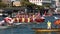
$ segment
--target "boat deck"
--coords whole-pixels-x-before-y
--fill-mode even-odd
[[[50,29],[42,28],[32,28],[34,31],[39,32],[60,32],[60,28],[54,28]]]

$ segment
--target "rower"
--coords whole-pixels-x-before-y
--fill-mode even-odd
[[[22,22],[26,21],[24,20],[26,19],[22,17]]]
[[[30,22],[30,18],[28,16],[28,24]]]
[[[35,18],[36,19],[34,14],[33,17],[33,22],[35,22]]]
[[[14,23],[18,23],[19,22],[19,18],[15,17],[16,18],[13,18]]]

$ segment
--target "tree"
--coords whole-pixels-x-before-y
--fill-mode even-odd
[[[44,7],[49,8],[50,8],[51,5],[49,4],[45,4]]]
[[[31,6],[36,5],[31,3],[30,4],[29,0],[21,0],[21,5],[24,6]]]
[[[0,1],[1,3],[1,0]]]
[[[7,6],[5,3],[1,2],[0,3],[0,8],[4,7],[8,7]]]
[[[29,2],[29,0],[22,0],[20,1],[22,6],[28,7],[32,7],[32,9],[36,9],[35,8],[39,9],[43,9],[45,7],[43,6],[37,5]]]

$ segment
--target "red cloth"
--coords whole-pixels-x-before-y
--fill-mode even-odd
[[[44,19],[35,19],[36,22],[44,22]]]
[[[25,22],[28,22],[28,20],[29,19],[25,18]]]
[[[19,18],[19,22],[22,22],[22,18]]]
[[[34,19],[30,18],[30,22],[33,22],[33,20]]]
[[[13,19],[8,17],[7,17],[3,19],[6,21],[4,22],[8,22],[7,23]]]

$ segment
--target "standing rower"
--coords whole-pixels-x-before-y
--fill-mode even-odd
[[[51,22],[49,20],[47,23],[47,29],[51,29]]]

